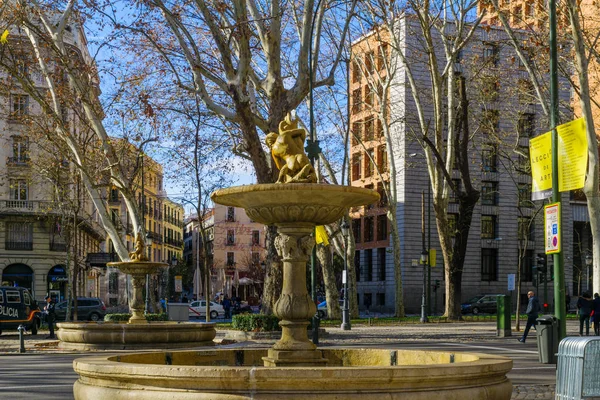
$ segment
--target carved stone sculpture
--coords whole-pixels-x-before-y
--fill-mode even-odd
[[[279,125],[279,134],[274,132],[268,134],[266,138],[266,143],[270,149],[275,164],[280,171],[277,183],[316,183],[316,177],[315,171],[311,164],[304,150],[304,143],[307,133],[305,129],[298,127],[298,119],[293,119],[289,113]]]
[[[129,253],[129,258],[130,256],[131,261],[148,261],[148,259],[146,255],[145,254],[145,245],[141,232],[137,232],[135,242],[135,249],[134,251]]]

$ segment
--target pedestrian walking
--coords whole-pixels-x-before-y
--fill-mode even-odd
[[[570,309],[571,299],[570,295],[567,292],[565,297],[566,305],[566,313],[568,314]]]
[[[222,306],[223,306],[225,314],[225,318],[227,319],[231,318],[231,302],[228,296],[229,295],[225,295]]]
[[[579,336],[583,336],[583,327],[585,322],[586,330],[586,336],[589,336],[589,332],[590,316],[592,309],[593,304],[589,292],[585,291],[579,298],[577,302],[577,306],[580,324]]]
[[[188,296],[187,298],[187,294],[184,294],[182,299],[182,303],[188,303],[189,301]]]
[[[596,336],[600,336],[600,296],[598,293],[594,293],[594,298],[592,302],[592,315],[594,330]]]
[[[49,336],[46,337],[46,339],[55,339],[54,327],[54,323],[56,318],[55,309],[55,303],[50,296],[46,296],[45,301],[46,299],[46,305],[44,308],[44,312],[46,315],[46,320],[48,324],[49,330]]]
[[[533,291],[528,291],[527,295],[529,299],[528,305],[526,310],[527,318],[526,328],[525,329],[522,337],[518,339],[520,343],[525,343],[527,337],[529,332],[530,328],[535,325],[537,319],[541,311],[541,307],[538,299]]]

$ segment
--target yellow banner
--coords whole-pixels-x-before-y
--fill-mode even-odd
[[[436,267],[436,249],[429,249],[429,266],[432,267]]]
[[[532,178],[532,193],[541,192],[552,188],[552,168],[551,145],[551,133],[547,132],[534,138],[530,139],[530,158]],[[534,194],[534,200],[536,199]]]
[[[329,245],[328,236],[324,226],[320,225],[322,226],[316,226],[315,233],[315,240],[317,244],[319,244],[323,243],[324,247]]]
[[[561,125],[557,127],[558,141],[558,169],[559,173],[558,180],[560,192],[568,191],[583,188],[585,181],[588,157],[588,147],[585,123],[584,119],[582,118]]]

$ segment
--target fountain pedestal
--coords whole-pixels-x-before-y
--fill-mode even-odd
[[[281,320],[282,336],[269,351],[267,357],[263,358],[265,366],[296,366],[326,364],[327,361],[308,338],[307,333],[308,320],[316,313],[316,307],[306,288],[306,265],[315,242],[312,236],[315,224],[306,224],[301,226],[285,224],[278,224],[279,235],[275,241],[276,250],[283,261],[283,286],[281,295],[275,305],[274,314]]]

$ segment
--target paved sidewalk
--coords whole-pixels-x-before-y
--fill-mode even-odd
[[[516,351],[523,351],[528,359],[537,359],[537,356],[532,354],[536,348],[535,343],[535,331],[531,332],[526,345],[516,343],[520,333],[514,331],[512,337],[502,338],[496,336],[496,322],[461,322],[454,323],[407,324],[395,326],[377,326],[357,325],[353,326],[351,331],[344,331],[337,327],[325,327],[326,333],[320,340],[320,346],[355,346],[359,345],[372,346],[392,346],[397,343],[410,342],[429,343],[446,343],[469,344],[475,347],[479,345],[483,348],[481,352],[486,352],[485,347],[489,347],[508,344],[515,345]],[[550,384],[514,385],[512,399],[554,399],[555,381]],[[59,343],[55,340],[46,340],[47,332],[42,332],[37,335],[26,334],[26,352],[47,353],[65,353],[56,347]],[[19,343],[18,334],[4,334],[0,336],[0,353],[19,353]],[[267,346],[275,340],[271,339],[233,344],[235,346]],[[577,336],[578,330],[578,321],[568,321],[566,333],[570,336]],[[219,329],[217,336],[217,341],[221,341],[227,332]],[[74,352],[83,354],[90,354],[91,352]]]

